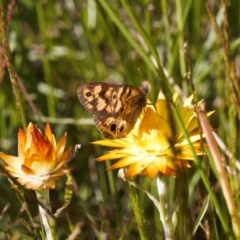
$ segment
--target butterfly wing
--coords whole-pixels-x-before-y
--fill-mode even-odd
[[[82,85],[78,88],[77,93],[79,99],[82,104],[89,112],[93,114],[93,117],[98,129],[103,132],[104,135],[110,137],[108,136],[119,138],[123,137],[129,133],[134,126],[143,108],[146,104],[147,98],[147,93],[137,88],[131,86],[125,85],[121,85],[106,83],[91,83]]]
[[[141,89],[134,87],[126,85],[123,85],[122,88],[121,94],[119,94],[118,102],[115,107],[117,113],[118,113],[116,117],[116,132],[115,136],[118,138],[123,137],[129,133],[135,125],[136,122],[138,118],[146,104],[147,100],[147,94],[144,93]],[[121,107],[119,106],[117,105],[121,105]]]

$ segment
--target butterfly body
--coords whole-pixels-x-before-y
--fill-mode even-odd
[[[148,86],[141,89],[127,85],[120,85],[108,83],[95,82],[81,85],[77,90],[77,95],[81,103],[93,116],[94,121],[97,127],[105,136],[119,138],[126,136],[130,132],[134,126],[137,120],[143,109],[146,105],[147,101]]]

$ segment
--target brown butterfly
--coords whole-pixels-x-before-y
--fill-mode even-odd
[[[89,112],[93,114],[93,118],[95,123],[97,127],[106,137],[110,137],[121,138],[127,135],[131,131],[143,109],[146,105],[147,101],[147,95],[149,91],[149,87],[147,84],[140,89],[132,86],[126,85],[120,85],[109,83],[93,82],[95,83],[90,83],[81,85],[77,90],[77,94],[78,98],[81,103]]]

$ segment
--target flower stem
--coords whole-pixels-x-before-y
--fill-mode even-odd
[[[163,225],[164,230],[165,234],[165,239],[167,240],[171,240],[175,239],[174,234],[172,221],[171,221],[168,209],[168,198],[167,193],[166,182],[162,176],[162,178],[158,177],[157,177],[156,181],[158,194],[159,196],[159,208],[158,208],[160,215],[160,219]]]
[[[56,230],[55,221],[50,214],[51,214],[51,209],[49,195],[49,188],[44,188],[41,190],[36,191],[37,198],[40,204],[38,204],[39,211],[43,226],[45,231],[46,239],[51,240],[55,240],[57,239]]]

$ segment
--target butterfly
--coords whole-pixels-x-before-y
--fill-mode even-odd
[[[77,94],[78,98],[81,103],[93,116],[94,121],[99,131],[103,133],[105,137],[121,138],[127,135],[133,128],[137,120],[143,109],[147,103],[147,95],[149,91],[149,87],[147,84],[140,89],[132,86],[126,85],[120,85],[111,83],[94,82],[85,84],[79,86],[77,90]]]

